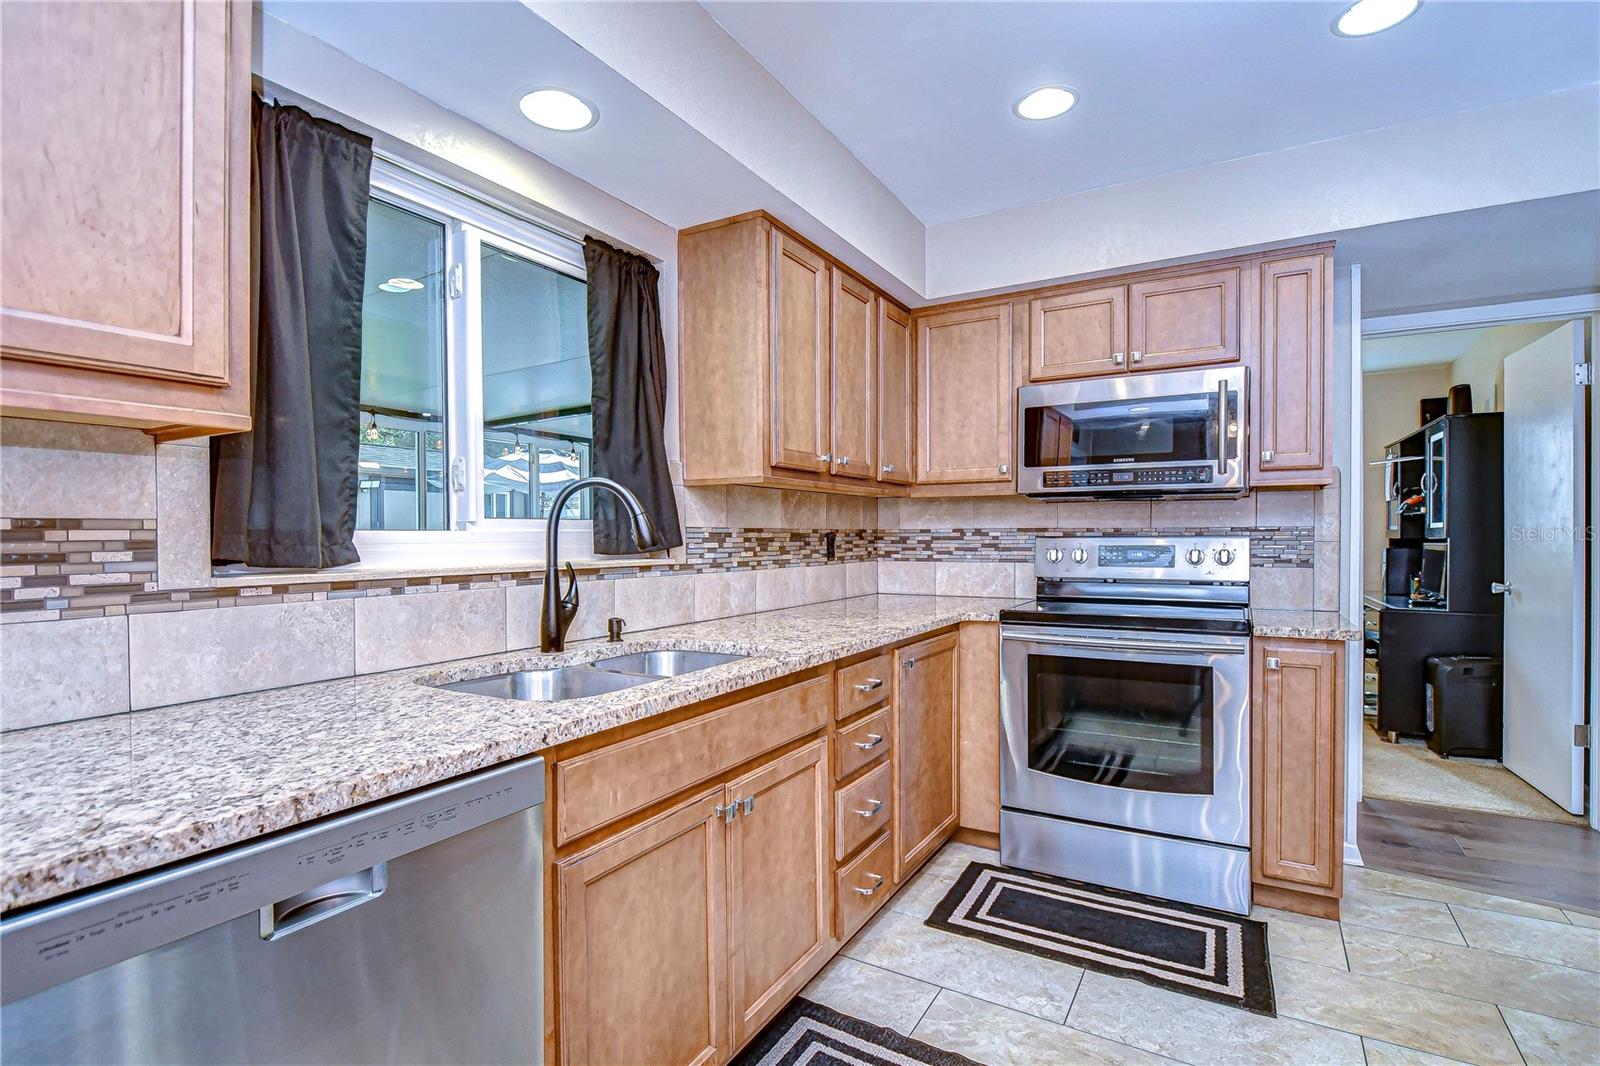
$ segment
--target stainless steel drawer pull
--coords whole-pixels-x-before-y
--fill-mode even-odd
[[[1264,462],[1272,462],[1275,457],[1275,450],[1265,449],[1261,451],[1261,460]]]
[[[873,691],[882,687],[885,681],[880,678],[868,678],[865,682],[856,684],[853,686],[857,691],[865,693]]]
[[[747,816],[754,812],[756,799],[753,795],[744,798],[738,802],[740,813]]]
[[[1124,356],[1122,352],[1113,352],[1111,358],[1114,365],[1122,365],[1124,361]]]
[[[851,886],[854,891],[864,896],[871,896],[883,884],[885,879],[882,875],[874,874],[869,874],[870,877],[874,879],[872,885],[869,887]]]
[[[854,812],[864,818],[870,819],[875,816],[883,809],[884,805],[883,801],[879,800],[870,800],[870,806],[866,809],[858,809]]]
[[[904,660],[902,665],[904,669],[911,669],[915,667],[917,661],[915,657],[909,657]]]
[[[1143,354],[1141,351],[1133,351],[1130,355],[1131,362],[1136,364],[1142,362]]]
[[[865,742],[856,741],[855,745],[858,749],[867,750],[874,748],[883,742],[884,735],[868,733],[867,736],[871,738],[869,741]]]
[[[886,474],[894,472],[895,468],[894,464],[884,464],[881,468],[881,472]]]
[[[730,824],[737,816],[739,812],[739,802],[736,798],[733,802],[725,805],[718,805],[714,807],[714,816],[722,818],[724,822]]]
[[[837,460],[838,465],[843,466],[848,466],[851,460],[849,456],[839,456]]]
[[[382,896],[387,886],[387,863],[379,863],[370,868],[338,878],[260,909],[260,937],[266,941],[276,941]]]
[[[1270,670],[1277,670],[1281,668],[1281,662],[1280,657],[1270,656],[1266,658],[1266,668]]]

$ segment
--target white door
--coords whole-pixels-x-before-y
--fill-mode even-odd
[[[1576,726],[1584,722],[1585,572],[1587,545],[1583,537],[1585,476],[1583,389],[1575,384],[1574,366],[1584,358],[1583,323],[1574,321],[1506,357],[1504,368],[1505,584],[1509,585],[1504,618],[1504,764],[1570,813],[1583,812],[1583,749],[1574,745]]]

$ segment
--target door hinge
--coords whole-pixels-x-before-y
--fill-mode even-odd
[[[1592,743],[1593,727],[1586,724],[1575,724],[1574,729],[1574,746],[1585,749],[1591,748]]]
[[[463,264],[457,263],[450,268],[449,275],[448,293],[451,298],[459,298],[463,293]]]
[[[1574,372],[1575,386],[1591,386],[1594,382],[1594,362],[1582,362],[1574,365]]]

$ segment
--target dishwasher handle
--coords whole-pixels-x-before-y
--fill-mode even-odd
[[[387,862],[381,862],[362,871],[334,879],[282,900],[260,908],[260,936],[263,941],[277,941],[327,919],[373,901],[382,896],[387,887]]]

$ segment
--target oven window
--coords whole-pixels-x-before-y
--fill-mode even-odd
[[[1207,392],[1155,398],[1028,407],[1025,412],[1024,461],[1028,467],[1050,467],[1129,463],[1216,462],[1219,447],[1216,392]],[[1229,423],[1236,421],[1235,393],[1229,393]],[[1229,458],[1234,452],[1231,440],[1226,442]]]
[[[1055,655],[1028,656],[1028,765],[1033,771],[1094,783],[1153,792],[1210,795],[1213,790],[1213,706],[1212,673],[1209,667],[1164,663],[1111,661]]]

